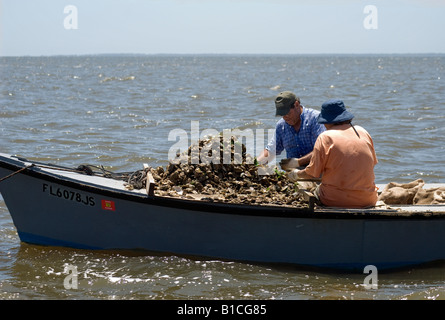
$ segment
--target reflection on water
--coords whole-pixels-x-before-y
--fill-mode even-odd
[[[9,258],[14,261],[9,269],[7,278],[2,279],[1,284],[0,298],[5,299],[188,299],[215,299],[219,300],[246,299],[275,299],[282,300],[307,299],[444,299],[445,262],[435,263],[424,266],[378,274],[378,289],[366,289],[364,280],[367,274],[356,274],[308,269],[286,266],[269,266],[211,260],[198,260],[173,256],[159,256],[124,253],[97,252],[35,246],[22,243]],[[64,281],[72,272],[64,269],[68,266],[75,266],[77,273],[77,289],[66,288]]]

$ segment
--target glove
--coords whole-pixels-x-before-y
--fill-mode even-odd
[[[280,161],[280,165],[283,170],[288,171],[300,167],[299,162],[297,158],[287,158],[289,159],[284,159]]]
[[[292,182],[295,182],[300,179],[299,178],[298,174],[299,170],[297,169],[293,169],[293,170],[287,173],[286,174],[287,178]]]

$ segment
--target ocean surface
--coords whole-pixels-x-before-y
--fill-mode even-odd
[[[256,135],[257,147],[267,143],[267,133],[276,123],[273,98],[281,91],[292,90],[299,96],[304,106],[318,109],[326,99],[341,98],[355,116],[353,123],[365,127],[373,138],[379,162],[375,169],[376,183],[409,182],[420,178],[429,183],[445,183],[445,55],[155,55],[98,55],[94,56],[0,57],[0,152],[71,167],[86,164],[102,165],[113,171],[129,171],[141,169],[144,162],[156,167],[167,165],[169,151],[176,142],[175,130],[179,129],[191,136],[192,126],[198,124],[200,132],[229,129],[251,130],[255,133],[264,132],[264,139]],[[157,256],[87,251],[29,245],[20,242],[5,203],[0,196],[0,299],[225,299],[308,300],[327,299],[356,300],[445,299],[445,262],[378,274],[378,289],[369,289],[364,286],[365,274],[353,274],[212,260],[199,260],[173,256]],[[78,288],[67,288],[64,284],[67,266],[75,266],[78,274]]]

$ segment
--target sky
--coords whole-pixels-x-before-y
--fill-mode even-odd
[[[34,56],[132,53],[130,54],[314,54],[445,53],[445,0],[140,0],[0,0],[0,56]]]

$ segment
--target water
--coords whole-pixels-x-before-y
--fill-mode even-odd
[[[301,56],[230,55],[188,56],[113,55],[107,56],[0,57],[0,152],[73,167],[83,163],[103,165],[112,170],[139,170],[144,162],[154,166],[165,166],[168,161],[168,152],[176,140],[168,140],[173,129],[182,129],[190,135],[192,121],[199,121],[199,130],[248,129],[253,131],[273,129],[276,121],[273,100],[278,91],[293,90],[300,98],[303,105],[320,109],[320,105],[329,98],[341,98],[355,115],[354,123],[365,127],[373,137],[379,161],[375,171],[377,183],[406,182],[421,178],[430,183],[445,182],[445,136],[445,55],[368,55],[335,56],[323,55]],[[212,260],[197,260],[173,256],[153,256],[114,252],[109,253],[36,246],[20,243],[5,203],[0,197],[0,299],[307,299],[445,299],[445,263],[441,263],[378,274],[378,290],[364,288],[365,274],[349,274]],[[64,285],[66,266],[76,266],[78,274],[78,288],[67,289]]]

